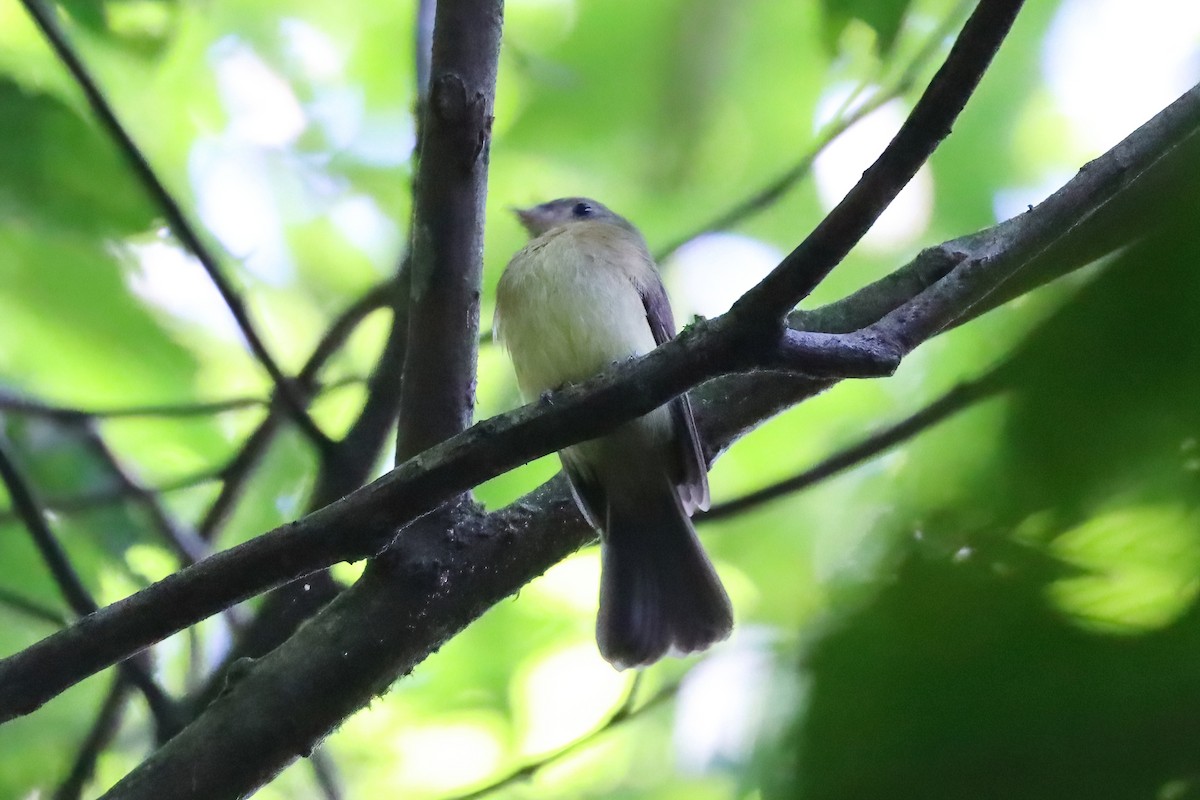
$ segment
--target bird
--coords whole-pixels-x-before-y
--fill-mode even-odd
[[[709,507],[707,467],[686,392],[643,416],[622,424],[600,437],[564,449],[558,453],[575,502],[587,522],[600,533],[601,575],[596,634],[599,653],[617,669],[645,667],[666,656],[698,652],[728,637],[734,624],[732,604],[689,519],[692,512]],[[598,202],[585,197],[565,197],[515,212],[532,239],[510,261],[497,284],[494,335],[507,348],[522,396],[530,403],[565,385],[581,382],[619,363],[645,354],[677,334],[668,297],[644,238],[634,225]]]

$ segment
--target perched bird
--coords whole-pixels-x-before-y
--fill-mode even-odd
[[[618,668],[648,665],[670,652],[681,654],[701,650],[729,635],[733,623],[731,603],[690,522],[690,513],[709,504],[706,466],[686,394],[646,415],[626,423],[602,437],[564,449],[559,454],[581,513],[602,536],[602,565],[597,640],[601,655]],[[516,212],[533,239],[510,261],[497,288],[495,333],[510,353],[520,389],[528,401],[547,392],[592,377],[612,365],[646,353],[676,335],[668,298],[643,237],[631,223],[589,198],[564,198]]]

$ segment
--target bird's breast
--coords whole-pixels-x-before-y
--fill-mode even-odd
[[[586,236],[560,235],[536,240],[512,260],[497,290],[497,335],[509,350],[523,395],[532,400],[546,391],[593,376],[617,362],[651,351],[655,344],[638,287],[636,269],[654,269],[639,262],[637,252],[607,240],[589,241]]]

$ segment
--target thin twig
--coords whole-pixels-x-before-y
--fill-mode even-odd
[[[165,217],[170,228],[182,244],[196,257],[221,295],[251,350],[273,381],[276,392],[289,416],[320,451],[327,449],[332,443],[310,417],[299,391],[286,377],[270,353],[251,320],[242,297],[224,273],[215,255],[202,241],[197,231],[124,126],[60,26],[54,11],[41,0],[22,0],[23,5],[59,58],[82,90],[90,107],[129,163],[143,188]]]
[[[814,163],[831,144],[855,124],[888,103],[910,91],[930,60],[934,57],[970,3],[963,2],[947,16],[895,80],[871,94],[865,101],[854,105],[851,100],[861,94],[868,84],[862,84],[851,95],[843,109],[816,135],[810,150],[793,165],[767,184],[708,221],[659,249],[654,257],[661,264],[686,243],[704,234],[733,228],[769,208],[810,173]]]
[[[761,331],[774,336],[778,324],[853,248],[914,175],[949,131],[1008,33],[1024,1],[1020,0],[980,0],[952,47],[946,59],[895,136],[846,196],[786,258],[767,277],[737,300],[731,312],[747,326],[757,325]]]
[[[325,800],[341,800],[344,796],[335,763],[329,750],[323,746],[318,746],[308,757],[308,761],[312,769],[317,785]]]
[[[82,580],[71,564],[65,551],[45,520],[45,513],[10,454],[10,447],[6,438],[0,438],[0,477],[7,489],[14,508],[22,520],[61,594],[75,613],[82,617],[95,611],[98,607]]]
[[[676,696],[682,684],[678,682],[665,686],[640,705],[634,705],[637,684],[635,681],[621,706],[598,728],[545,756],[524,765],[511,773],[469,793],[450,798],[450,800],[477,800],[521,782],[530,780],[541,770],[570,756],[594,743],[603,736],[633,719],[638,718],[659,707]]]
[[[113,741],[119,731],[129,695],[129,682],[119,674],[114,677],[113,682],[92,726],[84,740],[68,774],[53,795],[54,800],[80,800],[86,786],[93,778],[98,759]]]
[[[0,604],[31,618],[48,623],[59,628],[65,627],[68,623],[66,615],[51,607],[34,600],[30,599],[15,591],[4,587],[0,587]]]
[[[134,418],[184,418],[214,416],[233,411],[269,407],[273,402],[271,398],[249,396],[209,401],[152,404],[90,409],[60,405],[25,396],[0,387],[0,412],[23,415],[68,423],[84,420],[104,420]],[[321,385],[321,393],[366,381],[363,376],[347,376]]]
[[[100,434],[93,422],[85,421],[78,426],[84,443],[105,465],[116,480],[120,491],[143,507],[160,536],[184,565],[192,564],[210,554],[212,548],[192,530],[186,528],[172,517],[155,493],[141,485]]]
[[[47,403],[0,389],[0,411],[64,422],[71,422],[88,419],[114,419],[136,417],[159,418],[179,418],[211,416],[231,411],[268,406],[271,402],[268,398],[252,397],[231,398],[226,400],[172,404],[158,404],[100,409],[89,409],[75,408]]]
[[[67,496],[48,496],[42,499],[44,507],[57,513],[83,512],[105,507],[124,500],[132,499],[127,488],[123,486],[113,486],[80,494]],[[157,494],[170,493],[203,485],[219,479],[219,473],[210,468],[150,487],[145,490]],[[0,510],[0,524],[19,518],[14,509]]]
[[[855,444],[836,453],[800,473],[711,508],[694,516],[695,522],[711,522],[739,514],[781,497],[795,493],[854,467],[915,436],[953,415],[1001,391],[1004,387],[996,378],[999,372],[992,372],[982,378],[958,385],[933,402],[906,418],[871,435]]]
[[[123,484],[74,495],[50,495],[42,498],[43,505],[56,513],[69,513],[84,512],[104,507],[123,500],[140,499],[142,494]],[[217,468],[207,468],[188,475],[153,485],[141,486],[143,492],[156,496],[192,488],[216,481],[229,480],[237,471],[232,460]],[[23,407],[29,407],[30,413],[57,418],[64,422],[75,419],[106,416],[106,411],[97,413],[63,408],[60,415],[54,406],[44,406],[38,401],[21,398],[11,410],[20,414]],[[351,376],[326,383],[320,388],[321,393],[350,385],[363,384],[367,380],[360,376]],[[0,510],[0,524],[18,518],[13,510]],[[186,407],[163,406],[170,416],[176,416],[170,410]],[[130,416],[141,416],[137,409],[129,408]],[[42,408],[52,409],[48,415],[39,413]],[[262,405],[267,405],[269,401],[255,401]],[[123,409],[117,415],[124,416]]]
[[[45,512],[10,454],[8,440],[0,434],[0,479],[7,489],[11,500],[64,599],[78,616],[83,617],[96,611],[98,606],[46,521]],[[143,664],[135,659],[121,662],[119,669],[142,692],[155,719],[160,739],[164,740],[178,731],[179,723],[173,702],[158,685]]]
[[[267,416],[247,438],[240,449],[220,471],[221,489],[206,511],[197,527],[200,538],[210,542],[215,539],[252,476],[257,465],[277,433],[279,425],[278,417],[273,406]],[[296,378],[296,384],[305,392],[314,392],[318,375],[330,358],[341,348],[361,322],[372,313],[392,303],[392,283],[388,280],[374,286],[338,315],[318,342]],[[336,446],[322,453],[322,462],[333,465],[342,463]]]

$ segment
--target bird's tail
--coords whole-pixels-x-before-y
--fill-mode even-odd
[[[600,608],[597,620],[597,640],[602,656],[619,669],[651,664],[670,651],[682,654],[704,649],[729,635],[733,624],[731,603],[673,488],[665,485],[662,490],[623,509],[610,504],[603,542]]]

